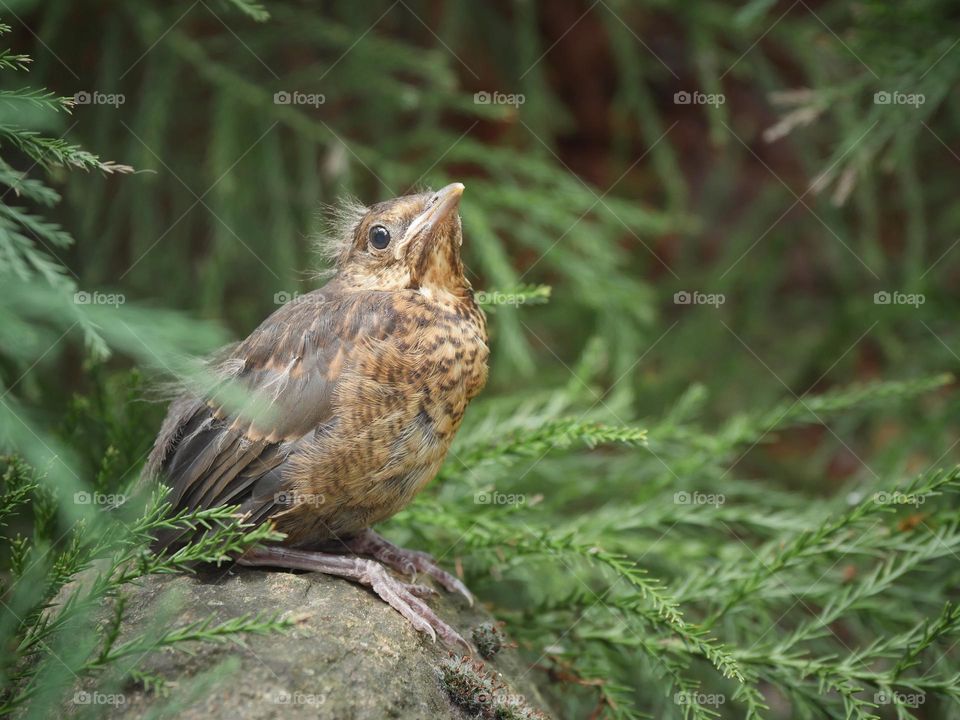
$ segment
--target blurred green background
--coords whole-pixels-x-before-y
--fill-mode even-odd
[[[349,194],[368,204],[427,186],[462,180],[465,258],[476,290],[501,290],[490,309],[492,364],[490,382],[428,503],[454,503],[493,486],[543,499],[505,524],[541,523],[602,539],[666,579],[750,555],[740,521],[762,542],[795,528],[750,525],[766,512],[811,518],[877,486],[957,461],[958,400],[953,379],[922,380],[955,371],[960,357],[960,206],[955,201],[959,164],[960,8],[949,2],[624,2],[619,0],[323,2],[113,2],[4,0],[0,17],[13,28],[6,45],[33,58],[27,76],[3,73],[3,88],[41,87],[78,101],[70,114],[21,100],[0,103],[0,122],[67,139],[134,173],[70,172],[51,166],[48,181],[64,198],[44,215],[68,230],[77,242],[57,248],[40,232],[25,233],[29,242],[67,268],[66,282],[86,297],[87,343],[66,309],[5,289],[1,359],[8,441],[37,464],[68,456],[76,486],[118,487],[136,476],[163,412],[128,369],[174,370],[177,358],[245,335],[287,298],[318,286],[311,236],[323,231],[321,207]],[[646,449],[557,452],[586,434],[527,436],[514,464],[472,468],[484,441],[510,430],[532,432],[561,417],[649,429]],[[713,519],[677,520],[676,548],[656,547],[675,517],[631,525],[627,518],[678,492],[744,493],[753,504],[722,528]],[[658,717],[691,710],[655,699],[628,667],[621,678],[640,708]],[[906,382],[820,404],[806,400],[858,382]],[[508,294],[541,284],[553,288],[548,303],[497,303]],[[27,171],[31,156],[0,138],[6,162]],[[426,536],[415,518],[397,518],[395,533]],[[511,608],[518,613],[543,599],[527,587]],[[592,698],[574,701],[570,717],[587,717]],[[485,597],[512,610],[492,581]],[[43,278],[29,272],[17,281],[38,290]],[[532,572],[521,566],[513,581],[525,588]],[[934,602],[953,595],[945,576]],[[98,351],[98,333],[115,354]]]
[[[275,308],[274,295],[313,288],[310,234],[318,230],[318,208],[347,193],[369,202],[458,179],[469,185],[463,214],[471,279],[478,290],[544,282],[555,289],[547,307],[497,309],[491,393],[563,383],[587,340],[600,335],[610,347],[608,377],[641,413],[660,411],[694,381],[707,385],[716,418],[781,397],[860,378],[912,376],[954,368],[958,343],[950,318],[956,296],[960,215],[950,201],[960,161],[954,151],[957,103],[950,94],[960,61],[946,26],[957,19],[947,3],[915,3],[897,10],[884,3],[733,4],[604,3],[555,3],[277,3],[263,24],[227,4],[13,3],[14,48],[34,55],[30,81],[59,93],[123,94],[122,105],[78,105],[71,116],[4,108],[53,136],[64,134],[104,158],[135,167],[133,177],[71,175],[55,218],[78,239],[61,257],[87,292],[123,292],[128,303],[152,304],[223,322],[234,336],[243,336]],[[943,452],[943,417],[927,412],[858,438],[839,430],[849,449],[823,429],[797,441],[802,463],[777,463],[796,482],[863,472],[858,456],[895,432],[917,454]],[[80,383],[78,358],[50,352],[35,375],[53,368],[66,389]],[[724,294],[722,306],[681,306],[673,301],[676,291]],[[876,305],[877,291],[925,294],[922,307]],[[921,93],[922,105],[876,105],[875,92]],[[475,92],[522,95],[523,104],[477,104]],[[322,96],[322,105],[275,104],[277,92]],[[677,92],[722,95],[723,104],[677,104]]]

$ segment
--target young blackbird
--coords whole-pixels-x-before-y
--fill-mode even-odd
[[[351,208],[330,249],[335,261],[335,276],[323,287],[285,304],[217,362],[217,372],[240,383],[269,407],[268,420],[225,410],[212,399],[185,395],[172,402],[148,462],[148,473],[170,485],[173,511],[237,504],[253,524],[269,522],[287,536],[281,544],[258,546],[237,559],[242,565],[292,568],[324,572],[367,585],[422,632],[450,643],[467,643],[422,601],[432,590],[396,579],[384,566],[409,574],[427,573],[447,589],[473,599],[464,585],[424,553],[405,550],[386,541],[369,528],[403,508],[438,472],[469,402],[486,384],[488,354],[486,324],[464,272],[460,251],[462,239],[458,206],[465,186],[456,182],[440,190],[401,197],[366,208]],[[158,538],[160,545],[174,545],[185,538]]]

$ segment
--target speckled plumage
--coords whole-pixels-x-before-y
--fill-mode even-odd
[[[268,416],[251,418],[227,412],[206,398],[183,396],[172,404],[151,455],[148,470],[171,486],[174,509],[236,504],[256,523],[270,521],[287,536],[286,547],[309,547],[330,539],[352,537],[403,508],[438,472],[471,399],[483,388],[487,373],[486,323],[464,274],[460,257],[461,229],[456,209],[463,186],[455,185],[438,192],[403,197],[355,212],[329,253],[336,257],[336,274],[328,284],[281,307],[243,341],[225,352],[216,365],[223,376],[236,380],[271,409]],[[384,249],[372,247],[371,232],[375,226],[387,227],[394,241]]]

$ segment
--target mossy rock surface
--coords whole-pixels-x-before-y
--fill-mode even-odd
[[[238,568],[205,570],[195,574],[150,577],[131,590],[120,642],[138,632],[153,633],[213,616],[215,624],[255,613],[279,612],[296,620],[296,626],[285,634],[247,635],[241,647],[235,643],[194,643],[190,653],[168,649],[152,651],[136,661],[136,670],[165,680],[166,688],[161,694],[135,683],[108,689],[86,681],[68,701],[67,714],[118,718],[165,717],[190,719],[331,718],[338,720],[376,720],[399,718],[432,720],[476,718],[452,701],[441,679],[440,662],[451,655],[446,647],[416,632],[400,615],[365,588],[343,580],[315,573],[295,573]],[[513,650],[506,649],[484,665],[513,692],[522,695],[534,707],[545,709],[530,672]],[[439,614],[469,640],[473,628],[492,619],[486,612],[443,592],[427,601]]]

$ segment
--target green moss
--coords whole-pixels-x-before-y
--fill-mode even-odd
[[[498,625],[492,622],[488,622],[475,627],[472,632],[472,638],[475,645],[483,658],[490,660],[502,650],[504,637]]]
[[[522,695],[512,694],[508,687],[480,661],[468,658],[451,656],[441,662],[438,668],[442,685],[454,703],[471,713],[488,720],[544,720],[547,716],[530,706]]]

